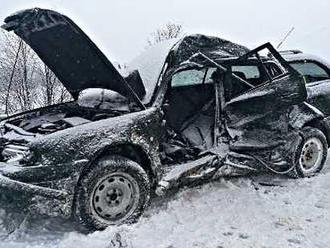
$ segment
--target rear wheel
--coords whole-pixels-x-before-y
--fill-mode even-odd
[[[76,216],[82,224],[91,230],[101,230],[111,225],[115,225],[125,223],[131,223],[137,220],[143,212],[149,202],[150,194],[150,185],[148,176],[141,166],[135,162],[126,158],[119,156],[110,156],[100,160],[93,169],[82,178],[77,194],[76,203]]]
[[[327,156],[328,144],[325,135],[318,128],[307,127],[302,130],[303,137],[303,141],[299,144],[295,153],[294,167],[290,175],[294,177],[308,177],[313,176],[321,171],[324,166]]]

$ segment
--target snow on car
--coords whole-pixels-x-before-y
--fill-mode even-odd
[[[307,92],[303,77],[286,62],[269,42],[253,50],[217,37],[201,35],[190,35],[154,48],[128,66],[130,72],[122,76],[88,37],[72,20],[54,11],[41,9],[31,9],[19,12],[5,19],[4,30],[13,31],[27,43],[54,72],[75,99],[71,102],[42,108],[12,116],[1,122],[1,142],[0,185],[3,207],[12,202],[19,202],[24,211],[69,218],[73,217],[90,230],[99,230],[115,224],[131,223],[137,220],[147,207],[153,194],[163,195],[172,188],[198,184],[226,176],[247,175],[264,171],[296,177],[307,177],[315,175],[323,168],[327,155],[330,128],[321,111],[306,102]],[[272,54],[271,58],[259,55],[266,50]]]
[[[328,119],[330,115],[330,64],[325,60],[317,56],[309,54],[304,53],[298,50],[289,50],[287,51],[282,51],[281,53],[291,66],[297,70],[303,76],[306,83],[308,95],[308,102],[319,109],[324,115]]]
[[[317,56],[309,54],[304,53],[299,50],[288,50],[286,51],[280,51],[280,53],[288,62],[291,66],[304,76],[307,83],[312,83],[318,81],[326,80],[330,79],[330,64],[325,60]]]

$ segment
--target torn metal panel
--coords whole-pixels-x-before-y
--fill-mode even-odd
[[[231,145],[232,149],[238,150],[261,149],[265,149],[278,146],[280,144],[285,142],[285,138],[289,131],[289,112],[292,106],[303,103],[306,99],[307,95],[305,86],[303,81],[298,77],[288,75],[282,78],[273,81],[251,90],[233,99],[227,103],[225,108],[226,114],[226,127],[233,141]]]
[[[176,187],[183,186],[189,182],[193,182],[200,181],[206,177],[211,178],[219,167],[222,165],[219,159],[216,155],[208,155],[197,159],[197,160],[181,164],[177,164],[172,166],[167,169],[167,171],[158,184],[158,188],[156,191],[158,195],[162,195],[171,188]]]
[[[173,47],[172,51],[172,55],[173,59],[171,62],[171,66],[176,66],[188,60],[194,55],[198,53],[202,53],[205,54],[212,59],[218,60],[219,58],[237,57],[241,56],[249,52],[249,49],[243,46],[234,43],[227,40],[217,37],[195,34],[197,35],[190,35],[183,38]]]
[[[324,114],[319,110],[306,102],[303,103],[298,105],[293,106],[289,114],[289,122],[290,126],[296,129],[302,128],[303,126],[312,121],[318,119],[320,120],[324,118]]]

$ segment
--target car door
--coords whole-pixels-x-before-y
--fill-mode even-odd
[[[307,102],[311,104],[317,108],[327,116],[330,116],[330,70],[324,65],[316,61],[310,60],[301,60],[297,61],[293,61],[289,64],[295,69],[302,75],[303,75],[306,83],[307,88],[308,96]]]
[[[330,115],[330,80],[325,80],[323,81],[316,82],[308,84],[307,85],[308,98],[307,101],[309,103],[320,110],[325,116],[329,117]]]
[[[283,141],[282,136],[288,132],[288,128],[289,118],[287,114],[289,110],[293,105],[297,105],[303,103],[306,99],[306,88],[301,78],[297,75],[286,74],[270,82],[263,84],[248,91],[232,99],[225,104],[224,112],[226,123],[226,128],[232,140],[231,147],[234,150],[257,149],[268,149],[277,145]]]

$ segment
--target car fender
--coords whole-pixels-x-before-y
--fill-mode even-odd
[[[294,129],[300,129],[307,125],[307,123],[324,120],[324,115],[320,110],[306,102],[303,103],[298,105],[294,105],[291,110],[290,108],[289,115],[289,125]]]
[[[307,126],[314,127],[322,131],[326,137],[329,145],[330,141],[330,117],[325,117],[325,116],[320,110],[313,106],[305,102],[304,104],[294,106],[289,115],[290,116],[289,121],[290,119],[290,126],[295,129],[302,129],[302,128]]]
[[[37,139],[31,142],[30,148],[33,155],[34,165],[51,166],[56,170],[56,166],[62,164],[75,164],[75,161],[89,161],[80,164],[81,170],[89,163],[93,162],[99,153],[110,147],[121,144],[131,144],[140,148],[147,154],[151,161],[150,165],[152,171],[156,173],[157,169],[160,165],[160,161],[158,153],[161,131],[160,111],[156,108],[150,108],[146,110],[112,118],[102,120],[63,130]]]

